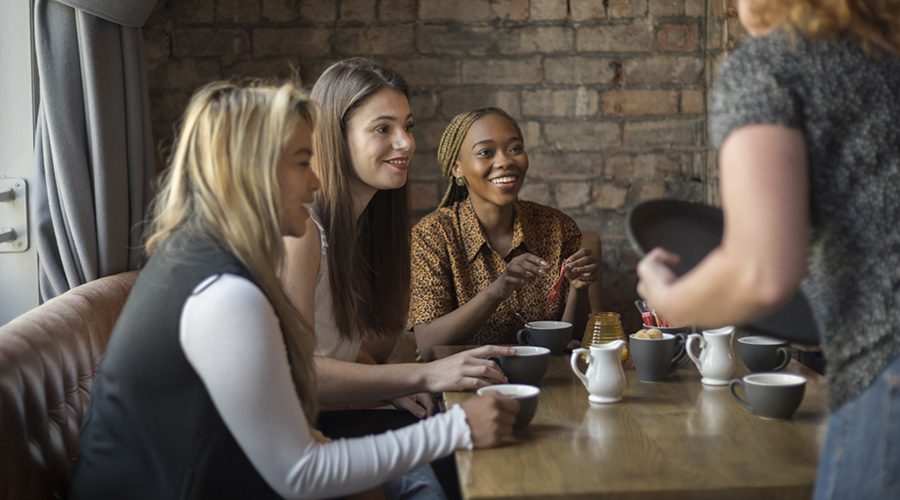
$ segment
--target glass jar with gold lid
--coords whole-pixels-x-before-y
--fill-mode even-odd
[[[582,347],[587,348],[592,344],[596,344],[607,343],[619,339],[626,341],[625,345],[621,351],[621,360],[624,367],[629,355],[628,346],[623,327],[619,314],[614,312],[599,312],[590,314],[589,318],[582,341]]]

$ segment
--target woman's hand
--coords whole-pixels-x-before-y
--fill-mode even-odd
[[[473,390],[496,383],[506,383],[508,380],[497,364],[493,361],[485,359],[489,356],[514,355],[516,351],[509,347],[487,345],[476,348],[466,350],[445,358],[427,363],[422,365],[425,370],[425,386],[430,391],[435,392],[469,390]]]
[[[574,288],[579,289],[587,287],[597,279],[598,260],[591,250],[586,248],[581,248],[574,254],[566,259],[562,265],[566,267],[565,275],[567,279]]]
[[[486,395],[473,397],[460,405],[466,413],[471,432],[473,445],[476,449],[497,446],[503,437],[512,435],[513,431],[512,427],[520,406],[517,401],[507,396],[494,392],[490,392]]]
[[[680,262],[680,257],[661,248],[656,248],[650,251],[638,264],[637,269],[638,282],[637,291],[639,295],[659,309],[664,307],[666,292],[677,278],[671,268]]]
[[[390,401],[397,409],[406,410],[417,417],[422,419],[432,415],[436,412],[436,406],[434,398],[431,393],[426,392],[415,394],[408,396],[394,399]]]
[[[500,297],[505,300],[514,292],[540,275],[546,275],[550,267],[548,263],[539,257],[529,253],[524,253],[512,259],[506,267],[504,272],[491,286],[495,288]]]

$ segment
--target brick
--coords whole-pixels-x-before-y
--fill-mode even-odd
[[[253,57],[276,56],[291,56],[299,54],[323,54],[330,53],[331,29],[303,28],[287,28],[277,29],[265,28],[252,31]]]
[[[491,2],[491,10],[493,15],[501,20],[508,21],[526,21],[529,17],[529,0],[495,0]]]
[[[653,17],[668,17],[683,16],[685,9],[685,0],[649,0],[648,10],[648,14]],[[696,0],[686,0],[692,2]],[[699,3],[703,3],[701,0]]]
[[[530,6],[530,20],[535,21],[551,21],[564,20],[568,18],[568,4],[567,0],[533,0]]]
[[[594,151],[620,144],[620,128],[618,123],[612,122],[578,121],[567,120],[562,122],[549,121],[545,123],[544,131],[546,143],[557,150],[576,151]]]
[[[643,18],[647,16],[648,12],[648,0],[609,0],[610,18]]]
[[[164,131],[165,136],[158,136],[159,140],[164,137],[171,138],[174,134],[173,124],[182,116],[192,95],[192,91],[167,91],[157,94],[151,94],[150,99],[152,111],[152,117],[154,122],[158,122],[166,125],[168,129]],[[152,82],[155,88],[159,89],[158,82]]]
[[[632,190],[634,193],[634,203],[640,203],[644,201],[655,199],[664,198],[667,196],[667,190],[665,182],[658,182],[638,183],[632,183]]]
[[[572,52],[574,34],[571,28],[560,26],[527,26],[519,28],[513,28],[500,31],[497,38],[497,46],[500,54],[550,53],[563,52]]]
[[[593,178],[601,168],[602,162],[599,154],[593,153],[577,153],[573,152],[561,153],[557,151],[546,151],[538,149],[529,152],[529,165],[528,178],[544,180],[551,179],[586,180]]]
[[[340,28],[336,30],[336,49],[339,54],[348,55],[399,55],[411,53],[413,46],[413,27],[387,26],[374,26],[365,28]]]
[[[301,66],[296,60],[296,58],[276,58],[274,59],[266,59],[244,60],[223,68],[222,74],[224,78],[228,79],[233,78],[254,78],[267,79],[271,78],[284,79],[288,79],[294,76],[294,72],[299,70]]]
[[[649,57],[632,58],[624,61],[623,66],[624,77],[627,84],[698,84],[702,83],[704,63],[703,59],[699,57],[679,56],[653,56]]]
[[[213,0],[183,0],[185,1],[174,2],[173,21],[177,24],[205,24],[212,23],[215,18],[215,4]]]
[[[147,61],[165,61],[171,56],[172,48],[171,34],[165,30],[159,29],[150,29],[144,28],[143,32],[144,54]]]
[[[597,182],[593,187],[593,198],[594,206],[599,209],[616,210],[622,208],[626,201],[628,193],[628,188],[619,186],[615,184],[603,182]]]
[[[223,58],[223,62],[231,61],[246,55],[249,50],[249,35],[245,30],[233,29],[214,29],[203,28],[197,29],[174,30],[172,34],[173,40],[173,55],[178,58],[195,57],[213,57],[218,56]]]
[[[415,119],[433,118],[437,116],[438,97],[437,94],[431,91],[423,91],[413,89],[411,93],[409,101],[411,111]]]
[[[596,57],[574,56],[549,58],[545,60],[544,70],[548,83],[569,84],[592,84],[613,83],[617,75],[617,61]]]
[[[221,73],[218,61],[206,59],[182,59],[148,63],[148,82],[152,82],[149,87],[167,92],[174,90],[184,90],[191,91],[211,81],[221,79]]]
[[[595,19],[602,19],[607,18],[605,2],[594,0],[569,0],[570,15],[572,21],[587,21]]]
[[[259,0],[216,0],[216,23],[247,23],[251,24],[258,23],[261,16],[261,12]]]
[[[415,0],[381,0],[378,5],[378,19],[384,21],[389,21],[393,23],[402,23],[415,21],[416,17],[416,4]]]
[[[659,46],[662,51],[693,51],[698,49],[698,25],[673,24],[662,25],[658,32],[658,38]]]
[[[556,184],[554,191],[556,202],[556,206],[561,209],[566,209],[578,207],[590,203],[591,199],[590,190],[590,184],[583,182],[561,182]]]
[[[577,42],[576,47],[578,52],[631,52],[650,51],[653,46],[653,25],[645,22],[634,22],[629,24],[609,25],[580,27],[577,31]]]
[[[685,114],[699,114],[705,112],[705,98],[703,90],[683,90],[681,93],[681,112]]]
[[[262,18],[268,21],[276,23],[283,23],[294,22],[299,19],[299,0],[262,0],[262,8],[261,12]]]
[[[706,24],[705,29],[705,40],[706,38],[705,46],[707,50],[722,49],[725,47],[725,35],[723,23],[718,22],[710,19]]]
[[[432,182],[409,182],[410,208],[414,210],[431,210],[437,207],[443,194],[439,189],[436,183]]]
[[[705,16],[706,1],[702,0],[685,0],[684,4],[685,6],[685,15],[691,17],[701,17]],[[719,1],[713,1],[709,3],[711,3],[714,5],[723,3],[725,2]]]
[[[493,59],[489,61],[481,60],[465,60],[462,64],[462,80],[464,84],[513,84],[518,85],[540,83],[542,74],[540,57],[532,57],[527,59]]]
[[[525,182],[520,190],[518,198],[524,200],[530,201],[546,205],[550,205],[551,203],[550,184],[530,181],[527,176]]]
[[[473,92],[468,88],[457,87],[441,91],[441,114],[449,119],[451,117],[461,112],[473,110],[485,107],[498,107],[515,117],[520,115],[520,98],[518,90],[482,90],[478,92]]]
[[[484,21],[491,19],[492,15],[490,4],[492,3],[482,0],[456,0],[452,1],[442,0],[419,0],[419,19],[423,21],[459,21],[463,22]]]
[[[339,15],[339,21],[343,23],[356,23],[369,24],[375,21],[376,17],[376,4],[375,0],[341,0]]]
[[[522,91],[522,106],[523,114],[527,116],[592,116],[597,113],[599,100],[597,91],[583,87],[576,89],[566,89],[558,90],[548,89],[528,90]]]
[[[492,48],[491,39],[491,29],[484,27],[471,27],[461,28],[457,26],[432,26],[427,25],[416,27],[416,43],[419,50],[422,54],[452,54],[485,55],[488,50]]]
[[[316,23],[327,23],[334,22],[337,18],[337,2],[317,0],[300,0],[300,9],[299,11],[301,18],[309,22]]]
[[[677,146],[691,146],[697,144],[703,138],[701,121],[687,120],[670,120],[666,121],[660,121],[633,123],[625,123],[624,142],[626,146],[655,147],[663,148]]]
[[[538,145],[542,144],[541,130],[541,126],[540,122],[530,121],[523,122],[519,119],[518,121],[523,134],[523,139],[525,143],[526,150],[533,145]]]
[[[411,179],[416,182],[432,182],[436,185],[442,197],[447,186],[447,182],[443,178],[436,160],[436,151],[422,148],[417,146],[416,151],[411,158],[409,171]],[[420,134],[414,130],[414,134],[417,138]]]
[[[391,59],[384,61],[386,65],[398,71],[406,80],[410,86],[425,85],[454,85],[459,83],[459,73],[458,62],[441,58],[418,58]]]
[[[607,115],[628,116],[653,115],[663,115],[678,114],[679,91],[671,90],[615,90],[601,93],[603,113]]]
[[[681,155],[675,154],[619,154],[607,158],[605,164],[605,177],[612,180],[624,180],[647,179],[666,178],[675,176],[681,173]]]
[[[417,119],[415,123],[414,133],[416,141],[417,149],[421,148],[428,151],[437,150],[442,133],[448,122],[443,119]]]

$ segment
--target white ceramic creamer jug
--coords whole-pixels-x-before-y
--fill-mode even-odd
[[[621,401],[621,395],[625,387],[626,383],[620,355],[621,350],[626,343],[622,340],[617,340],[606,343],[598,344],[592,344],[589,349],[579,348],[573,351],[570,360],[570,364],[574,372],[581,380],[589,392],[589,401],[595,403],[612,403]],[[582,353],[586,356],[587,372],[583,374],[578,367],[577,362]]]
[[[733,325],[712,330],[704,330],[702,336],[695,333],[688,336],[685,348],[689,356],[698,368],[702,377],[701,382],[708,385],[728,385],[736,369],[736,363],[732,347],[732,337],[734,330]],[[699,342],[700,348],[700,356],[695,355],[694,342]]]

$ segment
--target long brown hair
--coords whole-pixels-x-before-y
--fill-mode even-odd
[[[291,360],[294,385],[309,424],[314,426],[317,409],[316,384],[313,363],[313,331],[288,300],[279,276],[284,258],[283,234],[288,226],[282,203],[277,168],[301,117],[313,128],[313,113],[305,94],[292,84],[273,86],[258,84],[240,86],[223,81],[204,86],[194,94],[185,112],[167,170],[162,177],[161,191],[153,203],[153,215],[145,245],[146,253],[151,256],[163,241],[176,231],[184,231],[193,236],[216,242],[241,261],[270,301],[280,321]]]
[[[314,150],[313,165],[324,186],[316,196],[315,211],[323,226],[328,246],[326,258],[333,305],[334,320],[342,336],[353,338],[395,334],[403,328],[409,304],[410,276],[410,229],[408,188],[405,183],[400,189],[377,191],[359,218],[354,217],[352,189],[353,182],[361,182],[352,165],[346,138],[347,125],[354,112],[375,93],[386,88],[396,90],[409,97],[408,85],[398,73],[361,58],[352,58],[335,63],[326,70],[313,87],[312,97],[320,109],[319,123],[313,135]]]
[[[855,23],[861,23],[872,28],[896,51],[900,52],[900,0],[832,0],[827,2],[820,0],[754,0],[749,10],[749,19],[743,20],[749,25],[764,28],[774,28],[779,27],[793,33],[797,33],[812,37],[832,38],[851,29]]]

